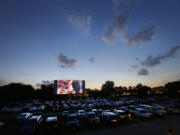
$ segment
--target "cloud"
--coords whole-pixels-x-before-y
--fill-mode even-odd
[[[92,63],[96,62],[95,61],[95,59],[96,58],[93,57],[89,58],[89,62]]]
[[[129,14],[125,13],[118,13],[115,18],[111,24],[112,25],[109,25],[106,29],[104,34],[103,35],[102,39],[108,44],[112,44],[114,40],[118,35],[119,32],[125,28],[125,26],[128,24],[129,16],[130,18]]]
[[[138,32],[134,35],[132,35],[128,34],[123,37],[123,40],[127,42],[129,46],[130,45],[137,45],[144,42],[148,42],[152,40],[154,35],[156,34],[156,30],[157,26],[156,25],[152,25],[152,26],[145,28]]]
[[[44,85],[49,85],[53,83],[53,81],[45,80],[43,80],[42,83]]]
[[[40,83],[36,83],[36,85],[35,86],[39,88],[40,88],[42,84]]]
[[[60,53],[58,57],[58,60],[60,64],[60,66],[62,69],[69,68],[73,68],[77,62],[77,60],[73,58],[71,59],[61,53]]]
[[[6,84],[4,80],[0,80],[0,86],[2,86]]]
[[[139,65],[135,64],[130,67],[134,69],[138,68],[138,66]]]
[[[0,79],[0,86],[3,86],[9,84],[7,83],[11,83],[9,81],[2,79]]]
[[[148,75],[149,73],[150,72],[146,69],[143,68],[138,71],[138,75]]]
[[[112,8],[115,13],[121,11],[119,10],[123,11],[129,9],[130,4],[134,1],[130,0],[112,0],[113,4],[113,8]]]
[[[92,17],[90,15],[86,15],[84,11],[81,12],[76,14],[73,14],[68,16],[68,20],[71,24],[72,23],[77,26],[81,27],[85,32],[89,32],[90,30],[90,25],[92,21]]]
[[[44,80],[40,83],[36,83],[36,87],[41,87],[41,85],[46,85],[47,86],[54,83],[52,82],[54,81]]]
[[[139,57],[136,57],[136,61],[139,61]]]
[[[167,59],[171,57],[176,53],[179,48],[180,50],[180,46],[176,46],[172,48],[168,51],[168,52],[162,55],[155,56],[149,55],[145,60],[141,62],[141,65],[149,67],[153,67],[160,64],[162,60],[163,60]]]

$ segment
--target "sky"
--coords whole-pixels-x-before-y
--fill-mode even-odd
[[[100,89],[103,83],[108,80],[114,81],[116,86],[134,86],[140,83],[153,87],[165,84],[170,81],[175,81],[180,79],[180,25],[180,0],[0,0],[0,86],[12,82],[19,82],[36,86],[44,81],[61,80],[86,80],[86,88],[96,88]]]

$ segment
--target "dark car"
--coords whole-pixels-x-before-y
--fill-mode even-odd
[[[87,121],[91,124],[98,124],[100,121],[99,117],[94,113],[96,112],[88,112],[87,115]]]
[[[118,122],[118,118],[116,114],[112,112],[102,112],[102,121],[106,123],[117,123]]]
[[[42,122],[43,120],[41,115],[36,115],[38,116],[32,116],[26,121],[22,127],[21,126],[20,133],[23,134],[30,135],[38,133],[42,125]]]
[[[128,118],[129,114],[128,116],[128,112],[127,114],[124,110],[117,109],[119,110],[115,109],[117,110],[114,110],[114,113],[120,118],[118,119],[123,119]]]
[[[77,117],[77,114],[69,114],[69,117],[68,115],[66,126],[69,127],[74,128],[75,127],[79,127],[79,121]]]
[[[53,129],[54,129],[58,127],[58,123],[57,116],[52,116],[54,117],[47,117],[45,121],[45,125],[46,129],[50,130]]]
[[[142,119],[148,119],[152,117],[152,113],[151,113],[145,109],[143,108],[136,108],[136,110],[131,110],[132,114],[133,112],[134,117]]]
[[[84,119],[86,116],[86,111],[84,110],[78,110],[77,115],[79,119]]]
[[[32,113],[26,112],[27,113],[22,113],[17,116],[17,121],[20,122],[24,122],[28,120],[32,115]]]

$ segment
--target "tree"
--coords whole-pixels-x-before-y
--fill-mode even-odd
[[[115,92],[114,86],[114,82],[112,81],[107,81],[102,85],[101,92],[103,96],[112,96]]]
[[[10,84],[0,87],[0,95],[1,99],[25,99],[32,98],[34,90],[34,89],[31,85],[27,85],[20,83],[10,83]]]
[[[147,97],[148,93],[151,89],[151,88],[147,86],[143,86],[143,85],[139,83],[140,84],[137,84],[136,88],[137,96],[141,98],[143,98]]]
[[[115,96],[118,97],[123,95],[124,91],[123,92],[123,87],[122,86],[119,86],[114,88],[115,90]]]
[[[132,95],[137,96],[136,90],[135,87],[131,86],[129,86],[127,91],[128,93],[128,95],[134,96]]]
[[[176,81],[174,82],[170,82],[166,84],[165,83],[166,93],[164,93],[168,96],[176,96],[177,95],[179,90],[180,90],[180,81]]]

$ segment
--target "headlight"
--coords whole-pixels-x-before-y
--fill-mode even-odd
[[[112,120],[113,122],[117,122],[117,120]]]

